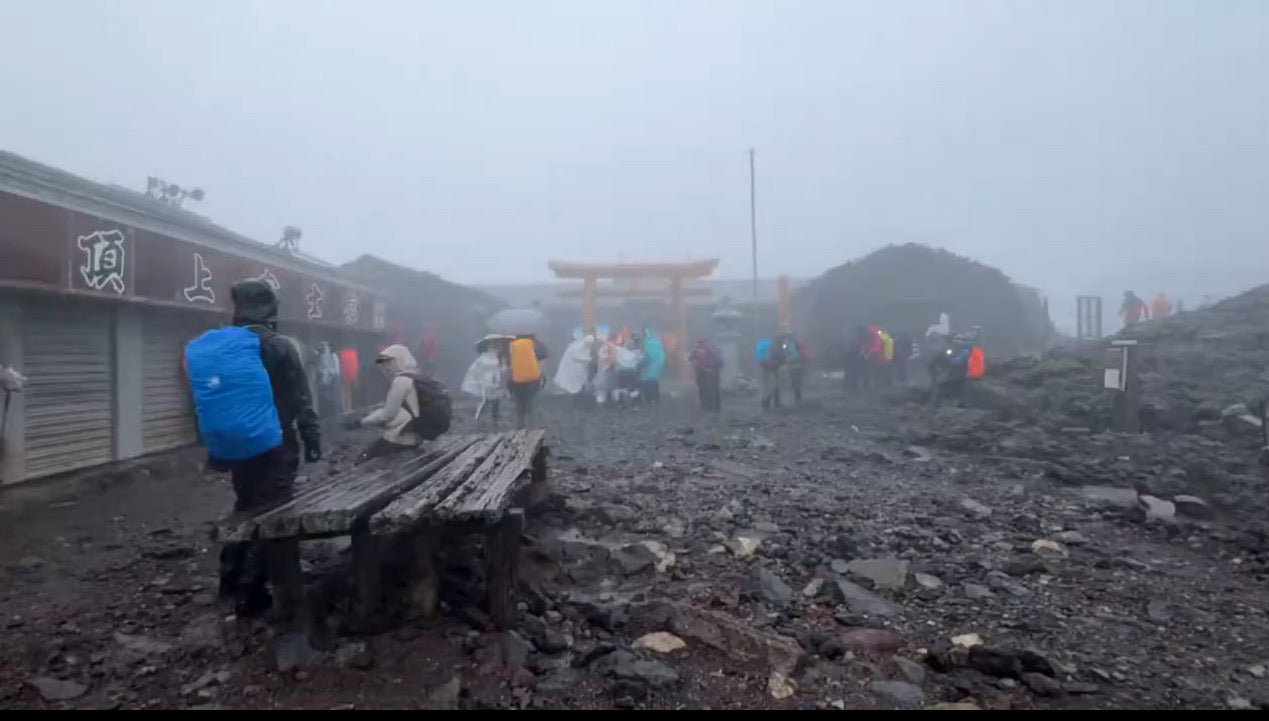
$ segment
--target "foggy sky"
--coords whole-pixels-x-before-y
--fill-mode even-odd
[[[238,232],[272,242],[287,223],[302,227],[304,251],[338,263],[366,251],[466,283],[549,280],[546,260],[643,260],[721,257],[720,277],[749,275],[748,147],[757,148],[760,273],[810,276],[890,242],[919,241],[967,254],[1063,298],[1082,291],[1173,290],[1174,295],[1232,291],[1269,280],[1269,1],[869,0],[458,1],[126,0],[112,2],[0,0],[0,147],[93,178],[143,190],[147,174],[207,189],[207,200],[188,207]]]

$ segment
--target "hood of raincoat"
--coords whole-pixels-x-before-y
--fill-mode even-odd
[[[235,283],[231,289],[231,296],[234,308],[233,313],[233,324],[239,326],[262,325],[276,331],[279,300],[272,287],[264,281],[256,279],[247,279]]]
[[[417,368],[417,363],[413,355],[404,345],[394,344],[387,347],[376,356],[376,363],[386,364],[390,371],[395,375],[407,372],[414,372]]]

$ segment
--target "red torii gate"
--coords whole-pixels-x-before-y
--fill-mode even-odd
[[[650,298],[663,297],[668,293],[676,320],[676,338],[681,348],[687,344],[687,322],[685,297],[708,296],[713,292],[706,288],[686,287],[690,280],[709,276],[719,267],[719,258],[681,263],[585,264],[562,261],[549,261],[548,266],[559,279],[583,279],[583,289],[561,291],[560,295],[567,297],[581,297],[583,301],[583,324],[586,329],[594,328],[594,306],[596,297],[629,298]],[[647,289],[636,287],[641,279],[661,278],[669,281],[669,289]],[[629,280],[632,285],[628,288],[598,287],[600,278]],[[675,358],[681,357],[682,353],[676,353]],[[680,373],[686,369],[680,365]]]

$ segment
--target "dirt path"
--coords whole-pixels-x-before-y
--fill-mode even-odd
[[[226,485],[179,464],[33,503],[0,502],[0,564],[6,580],[0,603],[7,644],[0,654],[0,707],[418,708],[422,707],[883,708],[970,702],[980,708],[1238,708],[1263,704],[1269,641],[1262,572],[1225,540],[1221,523],[1141,520],[1135,512],[1011,466],[908,444],[907,434],[869,406],[846,407],[834,402],[764,415],[738,400],[719,418],[705,418],[689,404],[669,401],[659,409],[580,414],[561,403],[543,408],[553,438],[552,480],[564,502],[531,526],[525,567],[531,590],[518,635],[487,633],[456,579],[445,620],[433,625],[409,623],[379,637],[346,640],[322,663],[281,673],[265,630],[229,619],[214,597],[216,548],[208,541],[209,524],[231,504]],[[630,648],[632,641],[654,631],[673,632],[687,647],[668,654]],[[755,656],[745,643],[797,654],[796,664]],[[977,634],[977,648],[948,647],[950,638]],[[739,629],[720,643],[709,634],[729,624]]]

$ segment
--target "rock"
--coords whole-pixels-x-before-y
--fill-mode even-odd
[[[909,682],[917,686],[924,686],[927,675],[923,665],[912,660],[899,656],[894,656],[892,659],[900,674]]]
[[[677,539],[683,537],[686,532],[686,527],[683,521],[679,518],[675,517],[671,517],[662,525],[661,530],[668,537]]]
[[[644,635],[634,641],[632,647],[638,649],[646,649],[661,653],[668,653],[685,648],[687,644],[680,638],[668,632],[659,631]]]
[[[502,659],[507,668],[513,670],[521,668],[526,664],[533,649],[529,642],[516,631],[508,631],[503,634],[502,643]]]
[[[1084,536],[1077,531],[1071,530],[1056,533],[1053,539],[1068,546],[1076,546],[1085,545],[1089,542]]]
[[[325,658],[325,654],[313,648],[305,631],[298,630],[285,633],[274,639],[274,657],[277,670],[284,673],[295,669],[319,663]]]
[[[208,688],[215,685],[222,685],[228,682],[232,677],[231,671],[226,670],[219,671],[206,671],[197,679],[193,682],[182,687],[181,691],[182,695],[188,695],[195,694]]]
[[[641,635],[655,631],[663,630],[668,627],[676,612],[674,604],[662,599],[657,599],[640,603],[631,604],[628,608],[625,625],[627,631],[633,635]],[[532,635],[534,642],[539,643],[537,635]]]
[[[754,589],[757,597],[777,608],[784,609],[789,607],[793,598],[793,590],[777,575],[764,567],[756,567],[753,576]]]
[[[633,543],[612,549],[610,558],[615,570],[625,576],[635,575],[644,571],[655,567],[661,559],[653,550],[643,543]]]
[[[1019,678],[1023,672],[1022,663],[1016,655],[1006,651],[982,645],[976,645],[969,649],[969,662],[972,667],[989,676],[1008,678]]]
[[[962,587],[963,592],[966,598],[973,600],[979,600],[990,597],[994,595],[987,587],[979,584],[969,583],[964,583]]]
[[[1138,495],[1136,489],[1101,486],[1084,486],[1081,490],[1081,495],[1086,499],[1103,506],[1121,508],[1134,508],[1138,502]]]
[[[173,644],[145,636],[116,633],[114,637],[115,641],[128,650],[145,655],[163,655],[172,650]]]
[[[840,642],[843,647],[856,653],[877,654],[892,653],[902,646],[902,639],[894,632],[887,629],[859,628],[849,630],[840,636]]]
[[[1011,558],[1003,564],[1002,569],[1005,573],[1014,576],[1023,576],[1035,573],[1045,572],[1046,567],[1042,559],[1033,555],[1019,555]]]
[[[628,650],[618,649],[594,662],[590,667],[593,672],[621,681],[636,682],[652,688],[665,688],[678,683],[678,675],[675,669],[659,661],[641,659]]]
[[[73,681],[58,679],[50,677],[33,677],[26,682],[35,689],[45,701],[54,702],[72,700],[86,694],[88,686]]]
[[[448,681],[432,690],[428,695],[428,707],[434,710],[452,710],[457,708],[462,689],[462,679],[458,676],[454,676]]]
[[[1208,503],[1202,499],[1198,497],[1190,495],[1176,495],[1172,499],[1176,512],[1185,517],[1202,520],[1210,519],[1212,516],[1212,510]]]
[[[897,706],[901,709],[920,709],[925,694],[919,687],[909,682],[891,680],[889,681],[874,681],[869,685],[873,693]]]
[[[825,581],[821,578],[813,578],[802,590],[802,595],[806,598],[813,598],[819,595],[823,589]]]
[[[768,681],[768,692],[774,699],[781,700],[792,697],[796,692],[797,686],[793,679],[778,671],[773,671],[770,675]]]
[[[866,579],[872,583],[874,588],[881,590],[900,590],[904,588],[907,582],[909,562],[895,559],[869,559],[852,561],[848,564],[847,569],[849,575]]]
[[[337,665],[347,668],[354,668],[363,670],[370,669],[374,664],[374,656],[366,642],[352,642],[341,645],[334,654],[334,660]]]
[[[835,558],[830,561],[829,568],[834,574],[845,575],[849,572],[850,565],[849,561],[839,558]]]
[[[887,617],[897,615],[901,613],[900,607],[870,591],[852,582],[842,579],[835,579],[827,583],[828,595],[837,604],[844,605],[855,613]]]
[[[1017,656],[1022,665],[1024,671],[1039,673],[1051,677],[1056,678],[1057,672],[1053,663],[1046,657],[1039,652],[1033,649],[1027,649],[1018,653]]]
[[[1258,679],[1262,679],[1266,677],[1266,666],[1263,664],[1257,664],[1250,666],[1246,669],[1248,674]]]
[[[753,628],[725,614],[701,609],[686,605],[678,605],[671,629],[677,636],[706,645],[742,662],[764,662],[770,668],[791,675],[806,656],[801,646],[793,639]]]
[[[982,710],[978,705],[972,702],[964,701],[962,702],[940,702],[927,707],[926,710]]]
[[[993,509],[981,503],[969,498],[962,498],[959,503],[959,507],[963,510],[971,514],[980,518],[985,518],[992,515]]]
[[[1173,614],[1171,604],[1161,599],[1152,599],[1146,602],[1146,615],[1153,622],[1161,624],[1165,624],[1171,621]]]
[[[737,558],[742,560],[747,559],[753,556],[760,544],[759,539],[741,536],[737,536],[728,542],[727,546]]]
[[[976,633],[968,633],[955,636],[951,638],[951,643],[956,646],[967,648],[982,645],[982,640],[980,635]]]
[[[1054,541],[1047,539],[1036,539],[1031,545],[1032,552],[1043,556],[1046,555],[1054,557],[1065,557],[1069,554],[1061,545]]]
[[[1175,517],[1176,513],[1176,507],[1173,503],[1151,495],[1142,495],[1138,498],[1140,507],[1144,512],[1147,520],[1169,520]]]
[[[854,539],[845,534],[839,534],[834,536],[830,545],[829,550],[831,555],[838,558],[848,559],[852,559],[858,556],[858,546]]]
[[[932,575],[924,573],[914,573],[914,579],[917,584],[926,589],[933,590],[940,588],[944,585],[940,579]]]
[[[1062,691],[1062,687],[1059,681],[1041,673],[1031,672],[1022,673],[1021,680],[1033,693],[1040,696],[1051,697],[1059,695]]]

